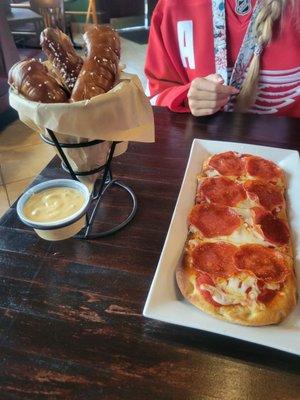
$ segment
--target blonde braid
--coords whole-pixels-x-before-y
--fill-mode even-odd
[[[257,17],[255,25],[255,29],[257,41],[256,44],[257,46],[251,61],[242,87],[237,99],[236,110],[241,112],[245,112],[254,104],[257,93],[259,79],[260,65],[260,59],[261,51],[268,45],[272,38],[272,31],[273,25],[282,15],[285,7],[288,0],[264,0],[264,5]]]

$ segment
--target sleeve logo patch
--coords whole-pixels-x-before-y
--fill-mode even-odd
[[[236,0],[236,5],[235,10],[237,14],[243,16],[247,14],[252,10],[251,1],[252,0]]]

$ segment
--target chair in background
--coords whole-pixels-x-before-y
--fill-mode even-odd
[[[40,32],[42,31],[43,27],[42,23],[43,21],[41,16],[32,10],[25,7],[14,7],[13,3],[9,4],[9,0],[1,0],[5,6],[6,14],[6,19],[11,31],[18,43],[22,43],[26,40],[34,37],[34,46],[39,46],[39,42]]]
[[[91,14],[93,24],[97,24],[98,23],[97,12],[96,4],[95,0],[88,0],[88,8],[86,18],[86,25],[89,21],[90,17]]]
[[[44,23],[45,27],[57,27],[69,35],[72,41],[73,41],[71,26],[70,20],[66,18],[64,6],[64,0],[30,0],[31,8],[42,16]]]
[[[30,4],[29,0],[28,1],[26,0],[10,0],[11,6],[13,6],[15,8],[25,8],[30,9]]]

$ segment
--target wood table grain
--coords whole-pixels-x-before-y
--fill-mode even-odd
[[[224,114],[198,119],[188,115],[172,113],[162,108],[154,108],[156,128],[156,142],[152,144],[131,143],[127,153],[113,160],[113,174],[132,187],[138,197],[138,211],[134,220],[120,232],[110,237],[91,241],[72,239],[60,242],[48,242],[38,238],[33,231],[18,221],[14,205],[0,221],[0,322],[1,340],[0,399],[99,399],[112,400],[135,399],[139,400],[250,399],[300,399],[300,357],[219,335],[151,320],[142,316],[142,311],[164,242],[185,169],[192,141],[196,138],[244,142],[296,149],[300,149],[300,120],[268,116]],[[106,227],[122,218],[128,207],[126,196],[115,189],[105,201],[97,219],[97,227]],[[60,161],[56,157],[38,176],[35,183],[48,179],[67,176],[60,166]]]

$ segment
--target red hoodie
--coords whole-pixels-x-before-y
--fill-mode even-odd
[[[148,79],[148,89],[152,104],[166,106],[177,112],[190,112],[184,104],[191,81],[197,77],[204,77],[215,72],[215,66],[211,0],[159,0],[153,14],[145,67],[145,72]],[[271,42],[264,50],[261,57],[261,67],[258,93],[255,105],[248,111],[257,113],[284,115],[300,117],[300,30],[296,28],[296,18],[286,9],[281,26],[278,23]],[[251,15],[251,11],[242,17],[235,12],[236,0],[226,0],[226,9],[228,68],[230,73],[239,52]],[[297,0],[297,11],[300,11],[300,6]],[[257,0],[252,0],[253,7]]]

